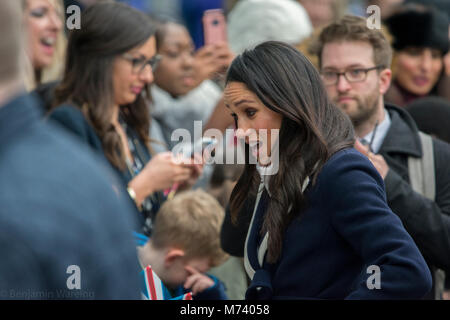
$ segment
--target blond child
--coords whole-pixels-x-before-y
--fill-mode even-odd
[[[205,274],[209,269],[222,263],[227,257],[220,247],[220,231],[224,216],[224,210],[212,196],[201,190],[183,192],[177,195],[171,200],[164,203],[156,217],[153,234],[148,239],[139,234],[141,243],[146,242],[143,246],[138,247],[138,253],[141,264],[144,269],[141,274],[143,283],[143,296],[148,299],[188,299],[192,298],[200,300],[209,299],[227,299],[222,283],[213,276]]]

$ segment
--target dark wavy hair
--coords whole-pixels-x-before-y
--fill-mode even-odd
[[[282,115],[282,120],[279,136],[279,169],[276,175],[271,176],[269,184],[270,200],[264,218],[261,234],[269,233],[267,260],[271,264],[278,260],[282,249],[283,233],[293,218],[301,216],[300,212],[307,206],[306,200],[301,187],[308,176],[314,184],[325,162],[337,151],[354,146],[354,133],[352,124],[348,117],[330,102],[319,74],[307,58],[295,48],[281,42],[271,41],[260,44],[253,49],[246,51],[234,59],[227,73],[226,83],[237,82],[245,84],[261,101],[268,108]],[[255,197],[259,180],[255,165],[247,163],[244,170],[231,195],[230,208],[233,221],[237,221],[237,216],[247,197]],[[246,146],[246,157],[248,160],[248,146]]]
[[[81,21],[81,29],[69,32],[68,47],[64,74],[62,82],[55,90],[55,106],[67,102],[79,107],[88,121],[95,129],[102,143],[105,155],[114,166],[123,170],[126,165],[124,153],[122,149],[120,137],[111,123],[114,92],[113,83],[113,64],[116,57],[144,43],[153,36],[156,30],[156,25],[147,15],[125,4],[107,1],[92,5],[83,13]],[[146,85],[143,95],[139,95],[133,103],[121,107],[121,113],[128,125],[135,129],[141,140],[149,147],[149,134],[150,120],[148,107],[150,94]]]

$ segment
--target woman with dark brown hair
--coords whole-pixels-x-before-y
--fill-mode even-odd
[[[50,118],[57,121],[75,134],[106,158],[122,179],[130,196],[143,214],[143,233],[150,235],[154,216],[165,197],[159,192],[177,184],[191,184],[201,171],[201,166],[175,160],[171,152],[161,153],[151,157],[148,132],[150,125],[149,108],[149,86],[153,81],[153,73],[159,58],[156,54],[155,25],[145,14],[124,4],[112,2],[101,2],[90,7],[84,12],[80,30],[72,30],[69,36],[65,73],[61,83],[55,92],[57,104],[65,104],[58,107],[50,114]]]
[[[354,136],[351,122],[328,98],[319,74],[310,62],[295,48],[279,42],[266,42],[238,56],[231,65],[226,78],[225,102],[235,121],[237,138],[245,141],[246,166],[232,193],[230,203],[231,217],[226,218],[222,231],[232,230],[231,221],[237,221],[248,206],[249,199],[256,199],[245,243],[244,257],[247,273],[252,281],[246,295],[247,299],[397,299],[401,298],[420,299],[431,289],[431,274],[421,254],[399,219],[387,206],[383,180],[367,158],[353,148]],[[230,247],[226,242],[232,240],[222,235],[223,248]]]
[[[449,99],[448,85],[450,76],[446,70],[444,58],[449,49],[449,19],[445,13],[435,8],[411,4],[398,9],[385,21],[394,39],[393,43],[394,53],[392,64],[393,76],[393,83],[384,96],[385,101],[404,108],[410,103],[418,99],[431,96],[440,96]],[[447,87],[443,86],[447,83]]]

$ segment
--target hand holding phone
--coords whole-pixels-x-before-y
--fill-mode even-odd
[[[218,142],[217,139],[208,137],[202,137],[202,138],[198,140],[192,145],[192,149],[190,153],[190,158],[194,157],[194,154],[197,153],[201,152],[201,156],[208,147],[208,150],[212,151],[215,146]]]
[[[205,45],[210,45],[222,43],[226,43],[227,41],[226,21],[222,9],[213,9],[211,10],[205,10],[203,17],[204,41]]]

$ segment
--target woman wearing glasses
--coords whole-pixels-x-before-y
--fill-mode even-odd
[[[152,21],[144,14],[126,5],[112,2],[102,2],[89,7],[83,16],[81,29],[72,31],[69,37],[65,73],[62,81],[55,93],[57,104],[63,104],[53,110],[49,117],[64,126],[101,154],[111,165],[122,179],[130,197],[142,213],[143,227],[140,231],[150,236],[154,216],[165,197],[160,192],[176,184],[191,183],[201,172],[201,166],[186,163],[176,164],[171,153],[161,153],[151,158],[148,133],[150,125],[148,105],[149,101],[148,87],[153,81],[153,72],[159,59],[156,55],[155,27]]]

